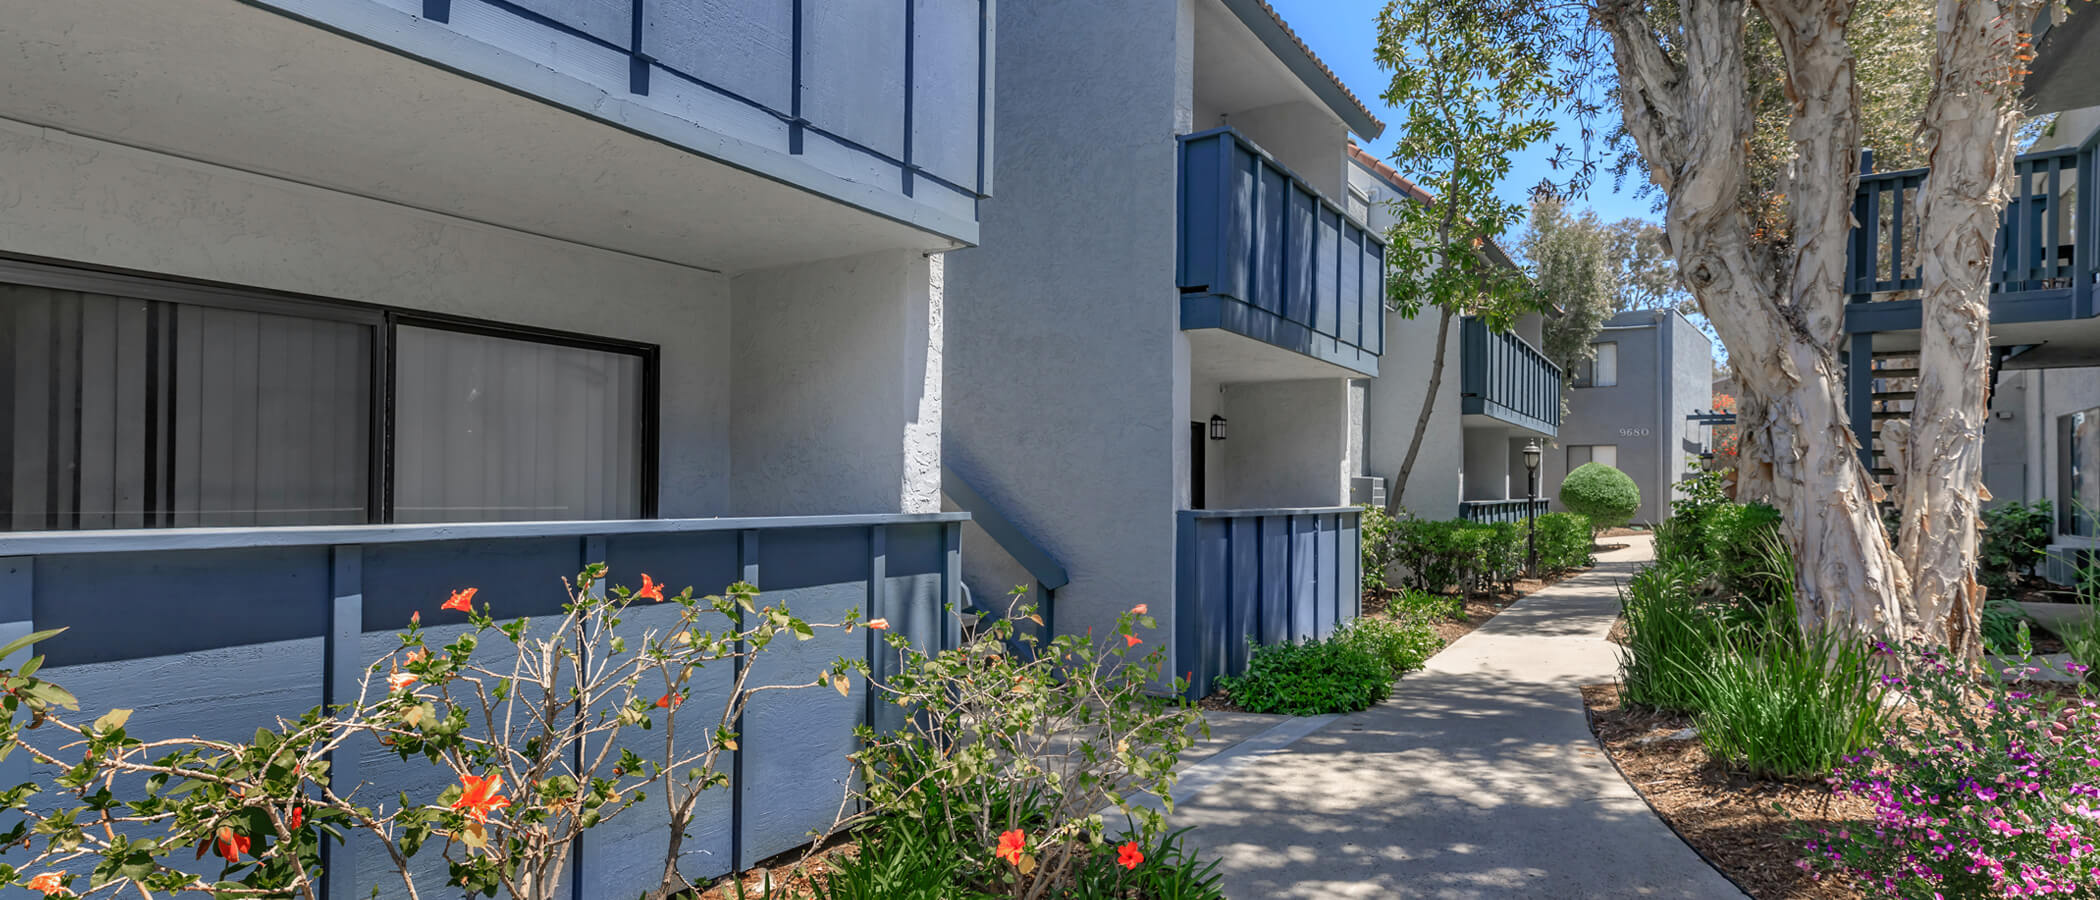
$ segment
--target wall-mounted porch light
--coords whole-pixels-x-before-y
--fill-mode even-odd
[[[1215,414],[1209,418],[1209,436],[1211,440],[1221,441],[1226,439],[1227,418]]]

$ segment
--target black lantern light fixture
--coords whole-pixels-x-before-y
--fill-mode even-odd
[[[1209,436],[1211,440],[1221,441],[1226,439],[1227,418],[1214,414],[1209,418]]]
[[[1522,451],[1524,463],[1528,472],[1535,477],[1541,463],[1542,451],[1536,439],[1531,439]]]

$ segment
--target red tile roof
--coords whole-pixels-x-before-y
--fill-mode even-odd
[[[1297,34],[1275,9],[1265,0],[1252,0],[1271,16],[1282,31],[1306,56],[1356,107],[1365,116],[1382,129],[1384,124],[1341,80]]]

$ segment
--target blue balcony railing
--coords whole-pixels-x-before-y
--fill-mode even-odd
[[[1994,245],[1989,277],[1993,323],[2049,321],[2095,316],[2096,262],[2100,262],[2100,220],[2096,220],[2096,192],[2088,187],[2100,179],[2100,131],[2078,146],[2021,155],[2015,159],[2011,201],[2003,212]],[[1854,302],[1848,313],[1848,328],[1856,332],[1902,330],[1919,328],[1918,300],[1903,295],[1921,289],[1918,202],[1929,168],[1862,174],[1854,207],[1856,222],[1848,252],[1847,288]],[[1871,154],[1862,167],[1871,169]]]
[[[1484,415],[1549,436],[1555,435],[1561,419],[1561,391],[1563,371],[1515,333],[1493,333],[1482,321],[1467,316],[1461,323],[1461,412],[1468,415]]]
[[[1222,328],[1368,375],[1377,375],[1377,362],[1384,349],[1384,246],[1382,240],[1346,215],[1338,206],[1235,131],[1225,128],[1181,136],[1177,276],[1182,295],[1181,322],[1183,329]]]
[[[1191,698],[1209,694],[1219,676],[1241,674],[1247,664],[1250,642],[1262,645],[1322,638],[1361,612],[1359,507],[1334,507],[1305,509],[1187,510],[1179,514],[1175,616],[1176,670],[1189,674]]]
[[[607,562],[615,583],[634,585],[645,571],[669,586],[714,593],[741,579],[812,621],[835,621],[850,610],[888,619],[893,630],[928,648],[955,646],[960,628],[944,609],[959,605],[962,513],[913,515],[16,533],[0,542],[0,642],[43,629],[67,629],[36,646],[48,661],[44,674],[76,693],[89,720],[108,707],[136,708],[127,730],[136,738],[245,737],[276,718],[354,699],[367,666],[399,643],[392,635],[417,614],[438,645],[465,629],[465,614],[437,608],[451,590],[472,585],[497,617],[560,616],[565,582],[589,562]],[[835,819],[858,725],[895,727],[898,714],[856,682],[844,698],[830,691],[762,694],[747,707],[737,748],[721,767],[737,775],[687,837],[692,878],[722,875],[803,844]],[[633,863],[652,839],[662,854],[664,812],[637,809],[581,839],[578,897],[636,896],[661,880]],[[872,631],[861,629],[778,645],[753,661],[752,684],[799,682],[838,657],[866,658],[879,679],[896,664]],[[361,784],[367,797],[434,796],[444,788],[441,768],[409,764],[374,745],[335,754],[333,773],[338,789]],[[326,896],[367,896],[388,872],[380,848],[355,838],[331,849]],[[629,611],[624,628],[663,628],[676,612],[643,604]],[[695,676],[696,697],[721,708],[730,672]],[[4,784],[27,781],[29,758],[20,752],[0,762]]]
[[[1459,516],[1466,521],[1485,524],[1505,522],[1522,523],[1532,516],[1546,515],[1548,511],[1548,501],[1544,499],[1530,500],[1520,498],[1516,499],[1476,501],[1461,501]]]

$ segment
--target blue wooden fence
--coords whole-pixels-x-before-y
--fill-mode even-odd
[[[1190,677],[1189,697],[1208,695],[1219,676],[1243,673],[1249,654],[1249,642],[1268,644],[1324,638],[1361,611],[1359,507],[1301,509],[1187,510],[1179,512],[1175,621],[1176,668]]]
[[[1516,499],[1480,501],[1464,501],[1460,503],[1460,518],[1470,522],[1483,523],[1514,522],[1521,523],[1527,520],[1527,505],[1531,505],[1531,516],[1547,514],[1549,501],[1543,498],[1535,501],[1520,498]]]
[[[399,643],[394,635],[415,612],[438,644],[466,628],[464,614],[437,609],[452,589],[473,586],[499,617],[560,615],[564,582],[589,562],[607,562],[615,584],[638,585],[640,573],[709,594],[742,579],[810,621],[831,621],[856,608],[927,646],[954,646],[957,622],[942,611],[960,599],[960,529],[967,513],[917,515],[32,533],[0,537],[0,639],[61,626],[68,631],[39,645],[48,676],[79,694],[87,716],[111,707],[135,708],[129,729],[135,736],[244,738],[276,717],[353,699],[364,668]],[[895,725],[894,716],[856,682],[847,698],[828,690],[768,693],[753,700],[729,768],[733,782],[694,823],[683,868],[693,878],[712,877],[796,847],[832,821],[840,805],[857,724]],[[631,896],[653,887],[666,842],[666,814],[652,802],[589,832],[569,889],[575,899]],[[838,656],[873,658],[878,677],[886,670],[873,633],[863,629],[774,646],[753,663],[752,683],[802,683]],[[371,799],[436,796],[451,780],[437,766],[404,763],[375,745],[334,760],[338,787],[363,783]],[[329,853],[329,898],[368,897],[373,885],[397,885],[380,850],[354,841]],[[694,709],[720,709],[733,673],[725,668],[696,680]],[[636,630],[674,623],[676,609],[642,605],[625,618]],[[24,754],[0,762],[0,782],[14,785],[30,774]]]
[[[1384,347],[1384,246],[1380,237],[1359,225],[1338,206],[1233,129],[1223,128],[1181,136],[1177,275],[1182,297],[1181,322],[1183,329],[1222,328],[1373,376]]]
[[[1555,435],[1561,419],[1562,370],[1542,353],[1513,332],[1493,333],[1482,320],[1466,316],[1461,323],[1461,398],[1462,414],[1487,416],[1550,436]]]

